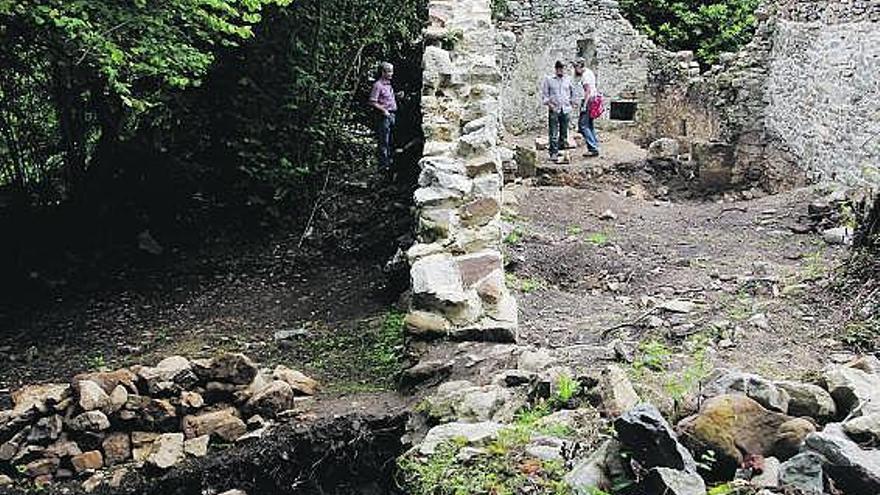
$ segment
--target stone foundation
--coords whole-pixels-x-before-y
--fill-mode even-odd
[[[417,338],[446,338],[471,340],[516,341],[517,309],[515,301],[506,288],[502,256],[500,208],[503,177],[497,144],[499,129],[499,75],[494,50],[494,29],[488,0],[434,0],[429,3],[429,24],[427,28],[422,101],[425,155],[420,162],[419,189],[414,193],[417,212],[417,242],[407,253],[411,268],[412,296],[411,310],[406,320],[409,334]]]

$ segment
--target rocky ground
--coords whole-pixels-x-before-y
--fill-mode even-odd
[[[409,373],[445,382],[421,404],[425,440],[404,457],[403,471],[410,493],[430,493],[445,481],[463,492],[625,494],[873,493],[879,489],[880,452],[869,449],[878,439],[864,432],[875,420],[863,407],[880,399],[870,392],[877,384],[876,358],[858,356],[858,337],[847,324],[850,303],[833,282],[848,254],[840,228],[840,193],[813,188],[768,195],[756,189],[719,193],[707,192],[695,184],[684,162],[654,155],[614,136],[606,136],[603,156],[590,159],[570,150],[565,164],[553,163],[538,154],[533,176],[505,187],[507,283],[516,291],[520,307],[519,346],[467,343],[424,345],[421,364]],[[514,141],[531,149],[533,136]]]
[[[406,226],[389,227],[406,208],[386,200],[378,223],[324,228],[321,237],[337,239],[338,251],[317,246],[292,262],[286,254],[299,237],[207,262],[198,258],[144,290],[114,291],[20,320],[3,342],[2,380],[7,394],[27,383],[50,381],[74,384],[59,398],[43,397],[43,407],[27,407],[21,391],[4,399],[14,412],[4,413],[0,453],[18,459],[2,469],[10,479],[47,481],[49,471],[77,481],[64,490],[96,489],[100,493],[216,493],[237,488],[249,493],[585,493],[704,495],[794,493],[867,494],[880,490],[877,415],[871,404],[880,402],[880,363],[855,351],[871,343],[844,323],[853,310],[832,281],[848,252],[834,227],[841,223],[839,194],[814,188],[767,195],[755,189],[715,195],[695,187],[686,166],[669,157],[659,158],[610,134],[600,158],[584,158],[574,149],[567,164],[552,164],[538,155],[534,176],[507,185],[504,195],[506,281],[520,305],[519,343],[404,341],[394,279],[383,268],[391,249],[370,249]],[[103,387],[102,375],[73,374],[125,366],[134,377],[124,393],[148,399],[122,401],[118,385]],[[369,186],[346,184],[351,209],[371,209]],[[188,456],[187,443],[209,437],[209,457]],[[114,441],[127,435],[130,451],[116,466]],[[240,362],[237,352],[248,353],[259,365],[217,367],[213,362]],[[52,446],[73,439],[81,452],[53,453]],[[158,410],[180,419],[151,426]],[[317,392],[298,370],[322,383]]]

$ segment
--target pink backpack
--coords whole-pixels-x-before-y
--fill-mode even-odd
[[[604,111],[604,102],[603,98],[601,94],[597,94],[589,100],[588,104],[588,108],[589,114],[591,119],[597,119],[603,115]]]

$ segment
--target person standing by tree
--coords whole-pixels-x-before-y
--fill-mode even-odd
[[[392,163],[392,134],[396,119],[397,103],[392,84],[394,69],[392,64],[384,62],[380,65],[380,77],[374,84],[369,99],[370,105],[380,112],[375,128],[378,144],[378,166],[380,171],[390,174]]]
[[[579,112],[578,130],[584,137],[587,148],[587,152],[584,156],[599,156],[599,144],[598,137],[595,130],[593,116],[591,115],[590,104],[592,99],[598,94],[596,77],[593,71],[586,67],[586,62],[582,59],[578,59],[574,65],[575,76],[573,84],[577,98],[577,105]]]
[[[575,95],[570,79],[565,74],[565,65],[560,61],[555,62],[555,74],[547,76],[544,80],[541,87],[542,103],[548,107],[548,121],[549,151],[551,160],[557,160],[559,150],[567,146],[568,138],[568,128],[572,106],[572,102]]]

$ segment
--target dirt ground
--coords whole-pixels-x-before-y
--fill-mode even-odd
[[[834,295],[828,292],[827,279],[845,255],[845,249],[828,246],[816,232],[802,233],[808,226],[807,205],[821,193],[810,188],[769,196],[752,191],[739,195],[706,195],[688,191],[685,181],[663,165],[647,165],[629,142],[607,135],[602,158],[584,158],[580,149],[572,150],[573,163],[559,166],[540,156],[539,175],[529,185],[509,186],[505,200],[508,204],[506,248],[512,270],[509,279],[517,289],[521,315],[520,343],[553,349],[575,366],[588,368],[608,359],[634,360],[633,368],[658,370],[669,385],[693,368],[731,367],[775,378],[808,376],[831,359],[845,359],[848,355],[838,337],[841,323]],[[671,301],[684,306],[679,312],[657,307]]]
[[[115,369],[128,364],[152,364],[174,353],[192,358],[211,356],[223,351],[243,352],[264,366],[282,363],[320,379],[330,397],[353,392],[372,392],[393,389],[402,345],[401,318],[395,304],[402,289],[400,275],[386,270],[386,264],[410,229],[409,188],[405,185],[392,185],[367,171],[334,185],[318,209],[312,230],[303,238],[303,227],[262,239],[223,239],[192,252],[175,252],[171,260],[119,276],[119,281],[96,292],[70,290],[48,305],[16,314],[0,332],[0,397],[21,384],[68,379],[76,373],[101,368]]]

